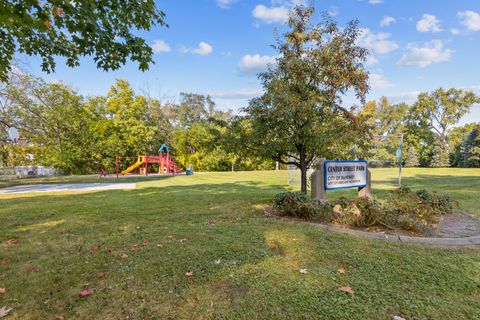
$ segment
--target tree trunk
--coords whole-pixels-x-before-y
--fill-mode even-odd
[[[301,180],[301,192],[305,194],[307,194],[307,168],[306,159],[305,148],[302,146],[299,151],[300,155],[300,160]]]

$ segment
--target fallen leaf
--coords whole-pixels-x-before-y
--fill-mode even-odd
[[[338,288],[339,291],[347,293],[352,294],[354,293],[352,288],[349,286],[345,286],[347,287],[342,287]]]
[[[35,271],[35,267],[34,269],[33,265],[29,264],[26,264],[24,267],[26,271],[31,271],[31,272]]]
[[[169,235],[170,236],[166,236],[166,239],[170,240],[173,239],[173,236]]]
[[[128,255],[124,253],[121,255],[122,260],[123,259],[127,259],[128,257]]]
[[[62,234],[65,234],[65,230],[62,230],[58,233]]]
[[[221,259],[218,259],[214,261],[216,263],[214,264],[218,264],[217,265],[221,263]]]
[[[0,265],[5,265],[9,263],[9,260],[7,259],[0,259]]]
[[[214,222],[216,221],[210,220],[208,221],[208,225],[213,226],[215,226],[216,223]]]
[[[145,246],[149,246],[150,244],[150,242],[148,241],[144,241],[143,244]]]
[[[97,278],[102,279],[100,278],[104,278],[105,274],[102,272],[98,272],[97,274]]]
[[[105,250],[109,253],[112,253],[114,249],[113,247],[110,247]]]
[[[303,274],[307,274],[308,272],[309,271],[305,268],[301,268],[300,270],[299,268],[299,272]]]
[[[0,308],[0,318],[4,318],[3,317],[7,316],[12,309],[13,308],[9,308],[6,306],[2,306],[4,307]]]
[[[18,240],[16,239],[10,239],[6,241],[7,245],[13,245],[18,243]]]
[[[406,320],[406,319],[400,316],[394,316],[393,315],[392,320]]]
[[[162,244],[158,244],[154,247],[158,248],[162,248],[164,246]]]
[[[101,246],[101,244],[99,244],[89,249],[90,253],[92,253],[92,254],[96,252]]]
[[[57,315],[55,318],[55,319],[60,320],[64,320],[65,318],[63,316]]]
[[[343,274],[344,273],[347,271],[342,267],[338,269],[338,272]]]
[[[85,297],[91,295],[95,290],[94,288],[90,287],[87,288],[82,290],[81,290],[79,294],[81,297]]]
[[[182,240],[181,238],[180,243],[183,243],[188,240],[185,238],[183,239]]]
[[[136,252],[140,250],[138,249],[140,249],[138,244],[133,244],[135,245],[132,245],[130,250],[133,252]]]
[[[0,294],[4,294],[6,291],[6,289],[5,288],[1,288],[0,286]]]
[[[190,277],[191,276],[193,275],[193,272],[191,271],[187,272],[186,271],[185,275]]]

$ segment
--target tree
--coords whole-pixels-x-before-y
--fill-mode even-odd
[[[416,101],[411,110],[411,118],[414,123],[422,127],[426,127],[436,133],[441,144],[447,145],[447,135],[448,131],[452,126],[456,125],[461,118],[468,112],[473,104],[480,102],[480,98],[472,92],[453,88],[447,90],[440,88],[430,93],[420,93]]]
[[[405,167],[418,167],[420,163],[414,147],[412,146],[410,146],[408,150],[405,162]]]
[[[431,163],[431,167],[439,168],[446,167],[450,167],[449,154],[446,144],[439,139],[435,142],[435,143],[433,150],[432,160]]]
[[[281,163],[295,165],[301,170],[301,192],[307,193],[307,171],[314,160],[320,157],[337,158],[352,154],[350,150],[356,142],[361,146],[367,131],[351,112],[340,106],[342,102],[341,97],[351,89],[362,102],[369,88],[367,83],[368,75],[362,68],[367,56],[367,50],[356,45],[356,41],[359,35],[358,21],[349,22],[343,30],[326,15],[318,25],[314,25],[310,22],[315,9],[298,6],[291,11],[288,24],[292,29],[281,37],[277,37],[277,49],[280,54],[276,64],[270,66],[268,71],[259,75],[266,93],[260,97],[252,99],[247,107],[243,109],[247,116],[238,118],[236,129],[244,129],[242,133],[244,144],[257,155],[270,158]]]
[[[56,64],[54,60],[56,56],[66,57],[66,64],[71,67],[78,66],[80,56],[92,55],[97,67],[104,70],[115,70],[119,68],[129,59],[139,63],[139,68],[143,71],[148,69],[149,64],[153,63],[153,50],[141,37],[135,35],[138,30],[150,30],[156,25],[165,26],[165,13],[156,9],[154,0],[98,0],[76,1],[66,0],[22,1],[9,0],[0,2],[0,81],[6,81],[8,72],[11,68],[15,52],[41,56],[42,60],[42,69],[46,72],[54,72]]]
[[[466,167],[473,167],[480,168],[480,124],[477,124],[470,132],[467,137],[464,143],[463,152],[463,165]]]
[[[469,123],[462,126],[455,127],[450,129],[448,133],[449,148],[450,154],[450,163],[452,167],[462,167],[465,165],[464,161],[465,157],[465,152],[464,147],[469,134],[478,124],[473,123]]]

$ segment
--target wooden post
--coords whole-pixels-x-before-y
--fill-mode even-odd
[[[365,197],[371,200],[373,200],[373,196],[371,186],[371,173],[369,169],[367,169],[367,185],[363,187],[358,188],[358,197],[360,198]]]
[[[117,154],[116,159],[116,176],[118,179],[119,175],[119,167],[118,160],[119,162],[118,156]]]
[[[327,201],[324,180],[324,162],[327,160],[323,158],[317,162],[315,166],[315,170],[311,176],[311,196],[312,200],[320,203],[324,203]]]

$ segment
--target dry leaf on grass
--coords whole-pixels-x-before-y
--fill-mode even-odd
[[[35,271],[35,269],[32,264],[26,264],[25,266],[24,264],[24,268],[27,272],[28,271],[32,272]]]
[[[339,291],[347,293],[352,294],[354,293],[353,289],[349,286],[344,286],[346,287],[342,287],[338,288]]]
[[[158,244],[154,247],[157,248],[161,248],[164,246],[162,244]]]
[[[89,249],[90,253],[92,253],[92,254],[96,252],[102,245],[100,244],[97,245]]]
[[[145,246],[149,246],[150,244],[150,242],[148,241],[144,241],[143,244]]]
[[[81,297],[85,297],[91,295],[95,290],[94,288],[90,287],[87,288],[82,290],[81,290],[79,294]]]
[[[347,271],[342,267],[338,269],[338,272],[343,274],[344,273]]]
[[[128,257],[128,255],[124,253],[122,253],[121,258],[123,259],[127,259]]]
[[[0,265],[5,265],[9,263],[9,260],[7,259],[0,259]]]
[[[100,278],[104,278],[105,274],[102,272],[98,272],[97,274],[97,278],[102,279]]]
[[[18,243],[18,240],[16,239],[10,239],[6,241],[7,245],[13,245]]]
[[[301,268],[300,270],[299,268],[299,272],[303,274],[307,274],[308,272],[309,271],[305,268]]]
[[[185,276],[187,276],[189,277],[193,275],[193,272],[191,271],[187,272],[186,271]]]
[[[406,320],[406,319],[400,316],[394,316],[393,315],[392,320]]]
[[[2,294],[6,293],[6,289],[1,287],[0,288],[0,294]]]
[[[9,308],[6,306],[2,306],[4,307],[0,308],[0,318],[2,318],[8,315],[12,309],[13,308]]]
[[[136,252],[140,250],[138,249],[140,249],[138,244],[133,244],[135,245],[132,245],[130,250],[133,252]]]

